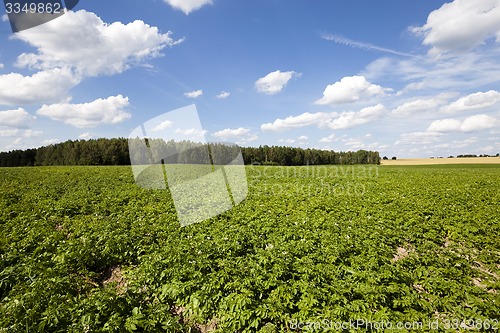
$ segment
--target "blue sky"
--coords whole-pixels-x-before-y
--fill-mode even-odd
[[[192,104],[196,105],[207,141],[233,141],[243,146],[284,145],[341,151],[364,149],[380,151],[382,155],[404,157],[448,156],[464,153],[495,154],[500,151],[500,0],[421,1],[241,0],[143,0],[91,1],[81,0],[74,11],[41,26],[13,34],[5,17],[0,24],[0,150],[24,149],[78,138],[128,137],[132,130],[153,117]]]

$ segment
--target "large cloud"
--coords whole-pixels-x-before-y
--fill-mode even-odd
[[[212,4],[214,2],[211,0],[164,0],[165,2],[174,8],[182,11],[187,15],[192,12],[199,9],[204,6],[208,4]]]
[[[279,70],[272,72],[263,77],[258,79],[255,83],[255,87],[258,92],[261,92],[269,95],[273,95],[278,93],[282,91],[289,81],[294,77],[300,77],[302,73],[297,73],[293,71],[282,72]]]
[[[350,77],[344,77],[339,81],[326,87],[323,93],[323,97],[314,103],[318,105],[335,105],[360,101],[378,95],[384,95],[387,90],[378,85],[372,84],[363,76],[354,76]]]
[[[130,118],[132,115],[124,110],[129,104],[128,98],[119,95],[109,97],[106,99],[98,99],[90,103],[78,104],[71,104],[65,103],[61,104],[45,105],[37,111],[37,114],[48,117],[54,120],[68,124],[78,128],[83,128],[94,127],[105,124],[116,124],[124,121]]]
[[[30,124],[35,118],[33,117],[27,112],[23,108],[19,108],[15,110],[0,111],[0,126],[3,126],[17,128],[27,128]]]
[[[340,129],[344,129],[368,123],[382,117],[387,111],[381,103],[377,105],[364,108],[357,112],[343,112],[339,114],[335,112],[329,113],[317,112],[319,113],[311,113],[307,112],[296,116],[290,116],[284,119],[277,119],[271,123],[266,123],[261,125],[261,131],[285,131],[313,125],[319,128]]]
[[[277,119],[272,123],[266,123],[261,125],[261,131],[284,131],[307,126],[314,125],[318,125],[332,118],[336,113],[324,113],[320,112],[316,113],[311,113],[307,112],[297,116],[290,116],[284,119]]]
[[[103,74],[113,74],[120,73],[133,66],[141,63],[148,59],[162,56],[161,52],[165,47],[174,45],[179,42],[172,39],[170,32],[160,33],[158,28],[150,26],[139,20],[126,24],[119,22],[108,24],[104,22],[96,14],[83,10],[75,12],[69,11],[66,15],[42,25],[15,34],[14,38],[24,41],[37,48],[37,53],[24,53],[19,56],[17,62],[17,66],[43,69],[70,66],[78,73],[85,76],[95,76]]]
[[[443,112],[451,113],[455,112],[482,109],[490,107],[500,102],[500,92],[494,90],[490,90],[486,92],[477,92],[461,98],[447,106],[444,107],[440,110]]]
[[[498,123],[497,119],[491,116],[487,115],[475,115],[462,120],[452,119],[448,119],[436,120],[431,123],[427,130],[429,132],[470,132],[482,130],[496,127]]]
[[[344,112],[337,118],[328,121],[326,126],[331,129],[345,129],[364,124],[373,121],[382,117],[387,111],[382,104],[379,104],[374,106],[368,107],[362,109],[358,112]]]
[[[427,22],[424,26],[413,28],[412,31],[417,34],[423,35],[424,39],[423,44],[431,46],[430,54],[440,54],[452,51],[467,51],[481,44],[489,37],[496,36],[497,43],[500,39],[500,0],[456,0],[452,2],[444,4],[442,7],[432,12],[428,17]]]
[[[58,102],[68,97],[68,90],[76,85],[80,82],[67,67],[60,69],[52,69],[41,71],[31,76],[25,76],[15,73],[0,75],[0,105],[25,105],[43,103]]]

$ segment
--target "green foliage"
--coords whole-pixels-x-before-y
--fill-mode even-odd
[[[206,148],[210,149],[214,164],[224,165],[230,163],[239,153],[239,149],[234,145],[215,143],[205,144],[189,141],[171,141],[166,142],[162,139],[149,139],[147,144],[155,147],[153,156],[148,155],[146,149],[141,149],[145,143],[142,139],[113,138],[113,139],[100,138],[100,139],[69,141],[33,149],[0,152],[0,167],[48,166],[105,165],[130,165],[132,159],[135,164],[150,164],[152,156],[157,164],[162,160],[166,163],[199,164],[209,164],[209,158]],[[306,165],[327,165],[380,164],[379,152],[362,150],[355,152],[341,152],[313,149],[307,149],[278,146],[264,146],[257,147],[245,147],[241,149],[245,165],[254,164],[289,166]],[[132,148],[132,156],[129,155],[129,144]]]
[[[134,182],[130,167],[53,167],[0,169],[0,332],[276,332],[292,331],[290,322],[350,321],[361,318],[373,321],[482,320],[500,318],[499,190],[500,168],[496,166],[446,166],[412,167],[339,166],[305,167],[248,166],[247,171],[250,189],[248,198],[232,210],[209,220],[183,228],[179,226],[172,200],[166,191],[141,189]]]

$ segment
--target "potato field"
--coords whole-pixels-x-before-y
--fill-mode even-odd
[[[497,331],[500,326],[500,165],[376,166],[372,165],[290,167],[268,166],[247,166],[248,197],[231,210],[203,222],[181,228],[169,190],[146,190],[136,185],[130,167],[56,167],[0,168],[0,332],[256,332],[393,331],[398,332],[443,331]]]

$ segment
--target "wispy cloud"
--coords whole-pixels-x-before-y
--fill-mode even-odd
[[[418,56],[411,54],[390,49],[382,47],[369,43],[362,42],[353,40],[339,35],[333,34],[327,34],[325,33],[321,35],[321,38],[330,41],[343,45],[355,48],[371,51],[377,51],[389,53],[402,56],[415,58],[419,58]]]

